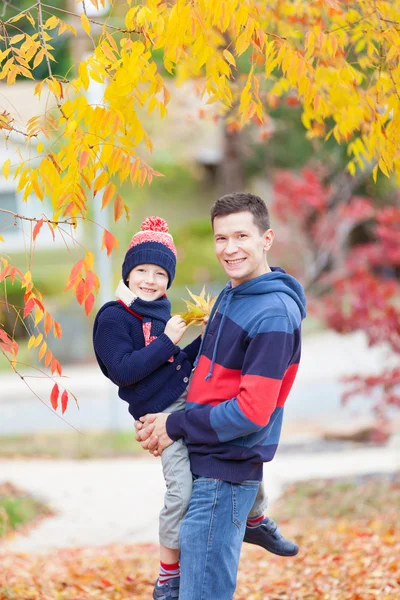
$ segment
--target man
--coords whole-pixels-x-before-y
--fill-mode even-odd
[[[216,255],[230,281],[218,297],[207,326],[188,393],[186,410],[182,413],[146,415],[138,426],[138,437],[143,447],[158,455],[175,440],[183,438],[188,447],[194,482],[190,505],[180,533],[181,567],[180,600],[231,600],[235,587],[242,540],[262,545],[263,528],[246,529],[247,516],[253,505],[263,473],[263,463],[273,459],[279,442],[284,404],[292,386],[299,365],[301,342],[301,322],[305,315],[305,298],[301,285],[279,268],[270,268],[266,259],[274,238],[266,205],[259,197],[246,193],[232,193],[217,200],[211,210]]]

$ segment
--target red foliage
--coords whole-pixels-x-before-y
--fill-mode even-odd
[[[349,199],[336,196],[334,187],[323,183],[324,170],[318,166],[315,170],[305,169],[297,176],[287,171],[278,172],[274,186],[274,213],[283,226],[283,243],[280,250],[293,248],[289,260],[296,263],[293,270],[305,284],[313,305],[329,327],[340,333],[347,333],[361,330],[366,334],[369,345],[385,344],[391,353],[400,354],[400,285],[398,277],[400,262],[400,206],[377,207],[372,198],[353,196]],[[394,368],[372,377],[355,376],[346,379],[350,386],[344,397],[344,401],[354,394],[373,395],[378,398],[375,409],[380,417],[384,416],[384,409],[388,406],[400,406],[400,368]],[[360,224],[364,225],[370,241],[351,245],[350,234]]]

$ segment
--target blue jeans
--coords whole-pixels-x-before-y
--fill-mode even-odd
[[[231,600],[236,587],[236,581],[241,548],[245,532],[247,518],[256,498],[259,485],[259,481],[246,481],[240,484],[235,484],[212,478],[198,477],[194,481],[192,494],[187,514],[182,524],[180,532],[181,564],[181,575],[179,600]]]

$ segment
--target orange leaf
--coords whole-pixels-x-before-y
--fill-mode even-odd
[[[53,319],[52,318],[50,314],[46,310],[45,317],[44,325],[45,329],[45,333],[47,336],[51,328]]]
[[[92,310],[95,299],[94,295],[91,292],[87,298],[85,302],[85,308],[86,316],[87,314],[88,316],[91,311]]]
[[[66,287],[65,287],[64,291],[66,291],[75,285],[76,279],[78,275],[82,269],[84,265],[84,260],[80,259],[73,267],[69,276]]]
[[[79,164],[79,168],[82,169],[86,166],[89,160],[90,156],[88,151],[84,150],[84,151],[80,153]]]
[[[97,193],[97,192],[105,186],[109,180],[109,176],[107,172],[103,171],[97,178],[94,183],[94,197]]]
[[[102,201],[102,205],[101,209],[103,210],[110,202],[115,194],[116,188],[115,184],[111,181],[106,187],[103,196]]]
[[[139,183],[141,187],[142,186],[143,186],[146,180],[147,176],[147,170],[145,167],[141,170],[140,175]]]
[[[117,195],[114,202],[114,219],[116,223],[124,212],[124,202],[122,198],[118,193]]]
[[[45,367],[47,367],[49,366],[52,359],[52,352],[49,350],[48,349],[46,354],[45,361]]]
[[[62,334],[62,330],[61,326],[58,322],[54,320],[54,337],[56,337],[61,338]]]
[[[59,390],[57,382],[53,387],[52,389],[50,398],[51,404],[54,410],[57,410],[58,404]]]
[[[110,255],[115,244],[117,248],[117,241],[115,237],[107,230],[105,230],[103,234],[102,243],[102,249],[106,248],[108,257]]]
[[[43,219],[40,219],[36,224],[33,230],[33,240],[34,242],[43,224]]]
[[[68,394],[67,390],[64,390],[63,394],[62,392],[61,400],[62,414],[64,414],[66,410],[68,402]]]
[[[134,185],[139,168],[140,164],[140,159],[136,159],[135,163],[131,166],[130,174],[130,178],[132,185]]]
[[[95,285],[95,279],[94,274],[92,271],[88,271],[87,275],[85,279],[85,295],[87,296],[91,291]]]

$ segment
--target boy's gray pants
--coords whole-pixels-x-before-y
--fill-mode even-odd
[[[163,472],[167,488],[164,500],[164,506],[160,512],[159,525],[159,536],[160,544],[170,549],[179,549],[179,535],[180,527],[188,507],[192,491],[192,474],[190,468],[189,453],[184,441],[180,439],[164,450],[161,456]],[[250,518],[262,515],[267,506],[267,498],[262,481],[259,486],[257,497],[249,514]],[[177,412],[185,409],[187,390],[183,395],[163,412],[169,413]]]

